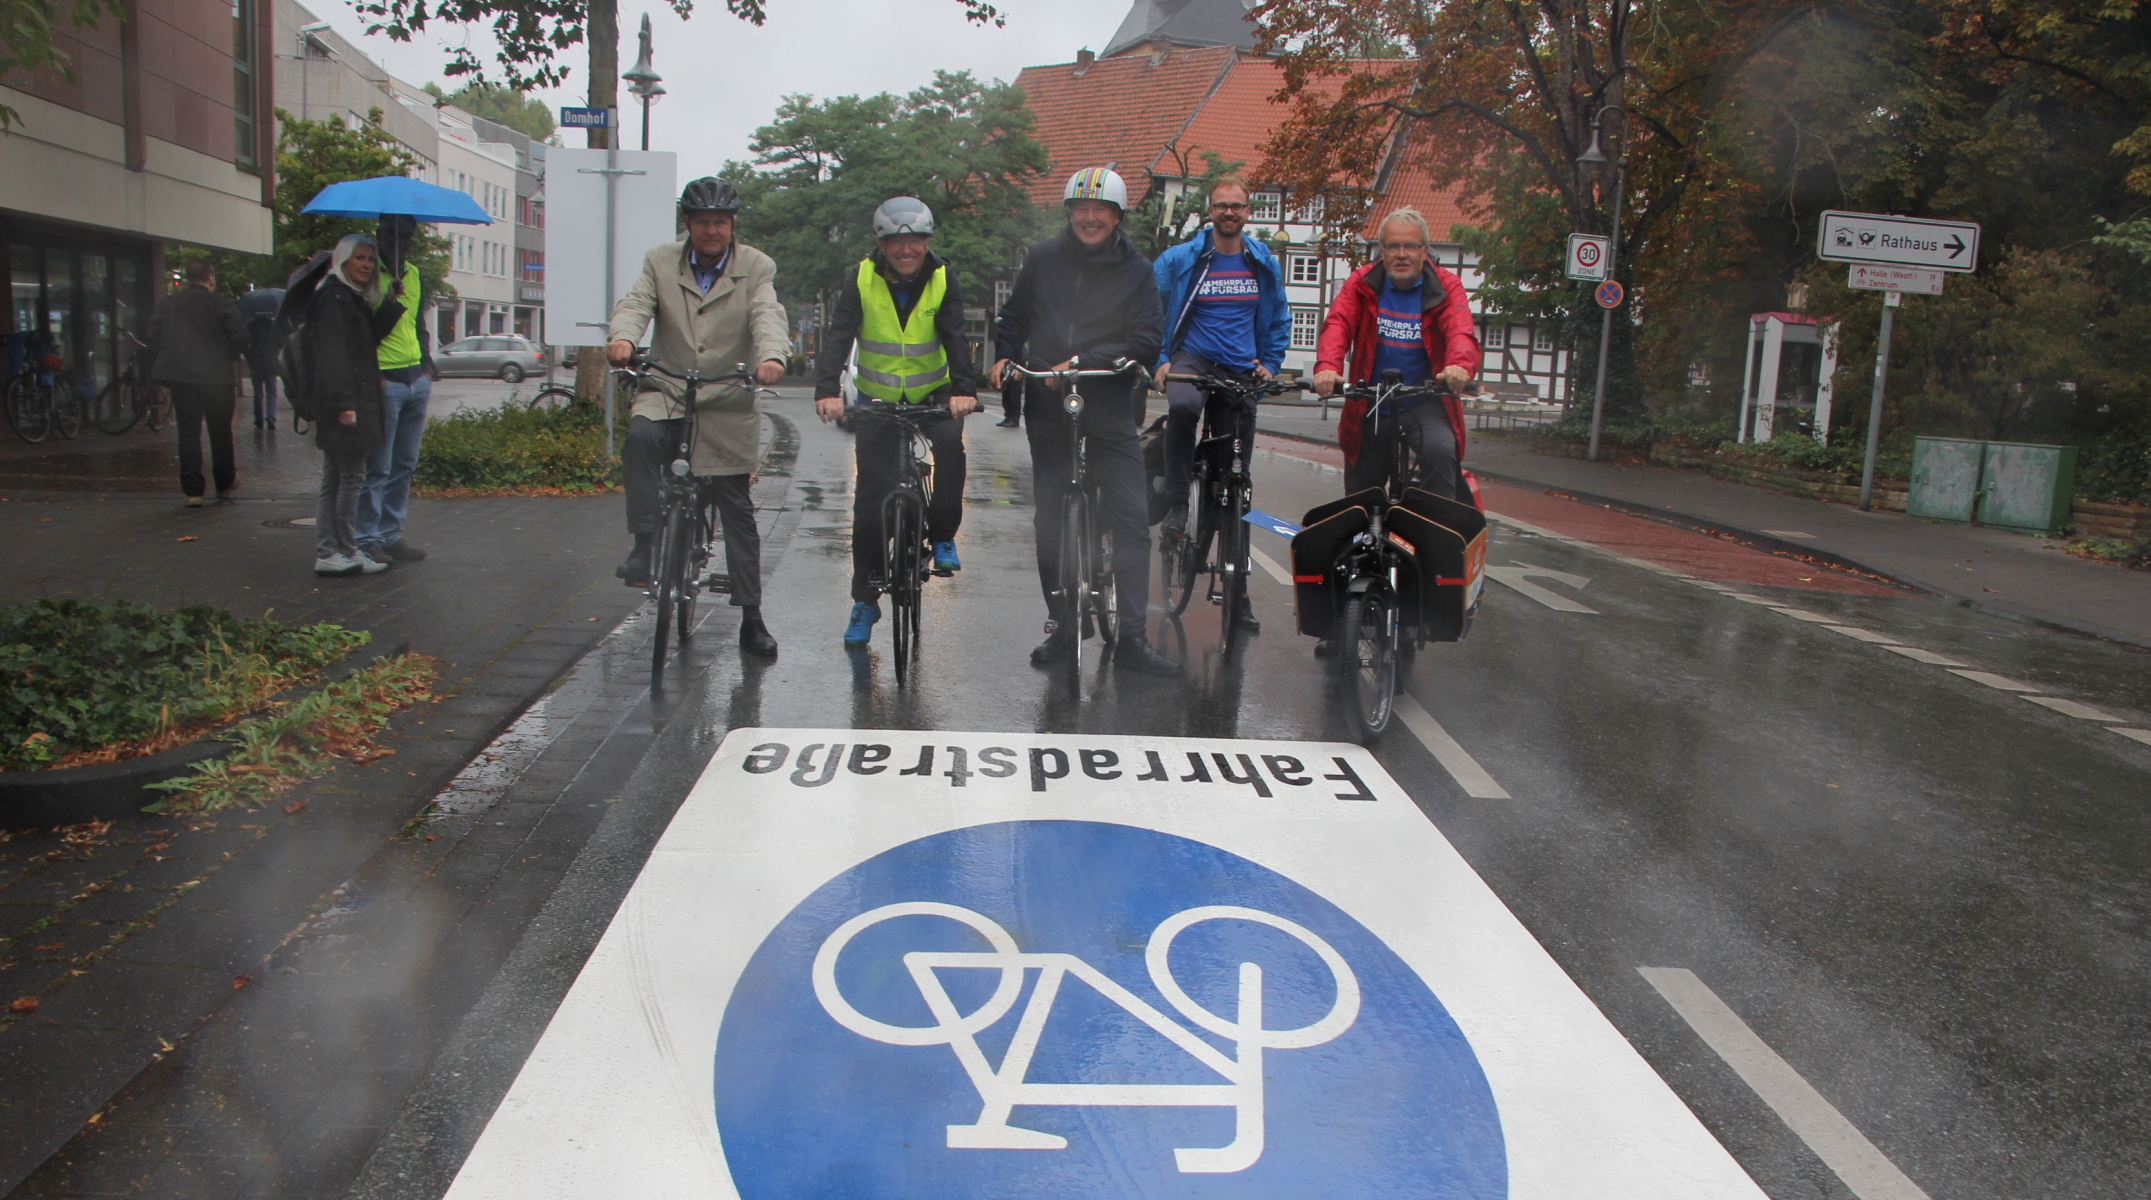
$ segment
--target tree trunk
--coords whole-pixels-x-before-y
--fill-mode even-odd
[[[611,109],[617,105],[619,76],[617,0],[590,0],[586,40],[589,56],[589,107]],[[607,379],[603,348],[584,347],[577,357],[576,391],[580,398],[602,402]],[[611,130],[588,129],[586,133],[588,148],[606,149]]]

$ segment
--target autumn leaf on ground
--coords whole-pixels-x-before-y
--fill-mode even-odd
[[[10,1011],[17,1014],[25,1014],[34,1013],[39,1006],[39,998],[28,996],[15,998],[9,1005]]]
[[[192,535],[186,535],[176,538],[176,541],[181,543],[196,542],[200,540],[198,536]]]
[[[282,809],[288,814],[294,814],[300,811],[306,807],[306,802],[302,800],[295,800],[285,804]]]

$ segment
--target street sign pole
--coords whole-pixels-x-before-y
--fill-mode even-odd
[[[563,115],[602,112],[603,128],[607,129],[606,166],[594,170],[583,167],[582,172],[602,174],[605,184],[604,220],[605,224],[603,293],[605,322],[580,322],[589,325],[607,324],[616,302],[616,238],[617,180],[623,174],[643,175],[645,170],[622,168],[619,164],[619,136],[620,124],[617,107],[600,110],[563,109]],[[607,360],[603,386],[606,451],[609,457],[615,453],[615,398],[614,373]]]
[[[1598,461],[1609,355],[1610,333],[1614,307],[1602,307],[1602,326],[1595,383],[1588,457],[1589,461]],[[1622,152],[1616,161],[1615,188],[1611,219],[1611,236],[1605,257],[1606,280],[1616,280],[1617,252],[1622,202],[1626,123],[1624,119]]]
[[[1873,484],[1877,457],[1894,314],[1901,302],[1901,294],[1893,291],[1885,294],[1879,333],[1878,351],[1872,395],[1869,427],[1864,462],[1859,506],[1862,511],[1871,511]]]

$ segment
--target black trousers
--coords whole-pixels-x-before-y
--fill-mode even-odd
[[[1194,451],[1200,430],[1200,420],[1208,402],[1207,394],[1193,384],[1173,383],[1167,385],[1166,394],[1169,405],[1165,435],[1166,493],[1174,504],[1186,503],[1188,497]],[[1223,374],[1245,379],[1252,371],[1220,371],[1209,359],[1183,350],[1171,359],[1171,372],[1175,374]],[[1257,405],[1240,406],[1240,435],[1251,452],[1256,423]]]
[[[686,422],[684,418],[659,421],[633,416],[622,449],[628,530],[635,535],[656,534],[661,507],[661,474],[675,457]],[[749,474],[706,477],[701,480],[702,495],[716,504],[725,543],[726,569],[731,581],[731,604],[739,606],[757,606],[761,603],[760,536],[753,509]]]
[[[1002,404],[1005,420],[1019,421],[1022,413],[1024,389],[1020,384],[1005,385],[1002,391]]]
[[[201,435],[206,425],[215,488],[221,493],[231,489],[236,481],[232,423],[237,399],[231,384],[212,385],[166,384],[172,396],[180,462],[180,483],[187,496],[204,496],[206,483],[202,470]]]
[[[275,422],[277,410],[277,389],[278,377],[273,368],[268,370],[252,370],[251,375],[253,387],[253,414],[256,426]]]
[[[1142,459],[1136,418],[1140,411],[1132,397],[1089,402],[1082,421],[1088,444],[1090,478],[1099,486],[1102,511],[1097,517],[1112,536],[1118,612],[1124,636],[1146,640],[1150,551],[1147,478]],[[1034,383],[1026,388],[1025,420],[1034,467],[1034,525],[1040,581],[1052,618],[1066,621],[1052,596],[1058,581],[1058,556],[1075,437],[1058,395]]]
[[[1458,499],[1459,463],[1455,433],[1442,402],[1431,402],[1407,410],[1395,418],[1384,418],[1384,424],[1396,419],[1399,432],[1411,448],[1420,473],[1415,485],[1449,499]],[[1345,494],[1387,485],[1393,464],[1393,457],[1371,441],[1363,439],[1358,460],[1345,465]]]
[[[880,594],[874,580],[883,567],[883,502],[897,484],[907,429],[895,421],[863,417],[858,421],[855,444],[857,475],[852,543],[853,571],[851,588],[853,600],[872,604]],[[960,420],[950,419],[926,423],[919,428],[930,444],[933,464],[933,489],[928,499],[926,536],[930,542],[952,541],[960,526],[967,465]]]

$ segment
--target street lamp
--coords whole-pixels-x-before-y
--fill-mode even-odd
[[[640,100],[643,109],[642,150],[647,151],[649,147],[650,105],[666,93],[653,66],[652,32],[650,18],[646,12],[642,19],[639,37],[639,53],[637,61],[622,77],[630,83],[629,91]]]
[[[297,27],[298,51],[302,68],[302,121],[310,119],[310,69],[311,49],[316,34],[330,30],[331,24],[325,21],[318,21]]]
[[[1615,160],[1614,192],[1605,275],[1608,280],[1614,280],[1619,241],[1619,230],[1626,154],[1625,137],[1628,115],[1620,106],[1608,105],[1601,108],[1593,119],[1591,144],[1575,161],[1579,167],[1600,168],[1609,160],[1599,147],[1603,121],[1608,113],[1618,113],[1621,118],[1621,139]],[[1596,462],[1599,453],[1613,308],[1602,305],[1602,325],[1595,384],[1588,458]]]

